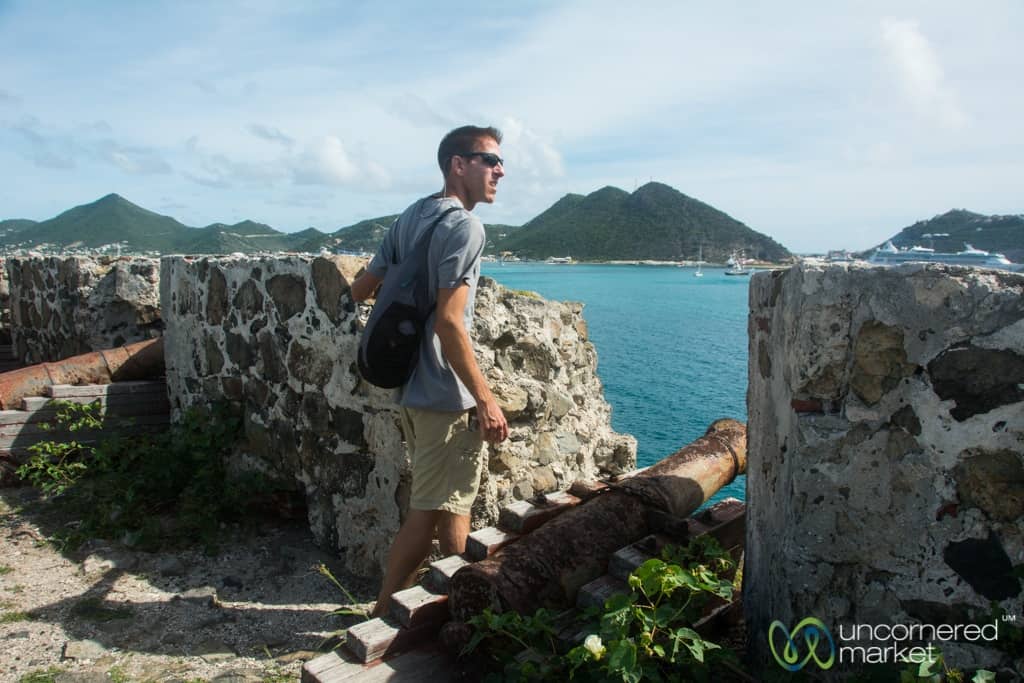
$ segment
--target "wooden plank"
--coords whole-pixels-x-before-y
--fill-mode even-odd
[[[451,662],[445,653],[436,648],[422,648],[382,661],[378,660],[368,664],[345,661],[340,655],[328,662],[329,667],[309,675],[304,666],[301,680],[305,683],[347,683],[410,682],[431,681],[447,682],[454,680]],[[327,655],[317,659],[326,659]]]
[[[609,559],[608,566],[608,574],[625,582],[632,572],[654,555],[644,552],[634,544],[620,549],[613,554]]]
[[[742,617],[742,600],[738,597],[731,602],[716,607],[707,615],[697,620],[692,628],[705,638],[717,635],[738,623]]]
[[[434,637],[439,629],[438,624],[430,624],[414,628],[401,628],[397,621],[390,618],[375,618],[352,626],[347,630],[346,646],[359,661],[365,662],[412,649],[426,640]]]
[[[71,385],[64,384],[47,386],[44,391],[48,397],[65,399],[72,398],[123,395],[127,394],[134,395],[157,393],[167,394],[166,382],[149,380],[117,382],[109,384]]]
[[[628,479],[637,475],[649,469],[648,467],[644,467],[628,472],[618,475],[612,478],[612,482],[619,482]]]
[[[24,397],[21,402],[21,409],[24,411],[34,411],[45,407],[52,399],[48,397]]]
[[[360,671],[364,668],[363,664],[358,662],[350,653],[341,649],[337,649],[305,662],[301,670],[300,679],[301,683],[321,683],[325,680],[325,675],[333,669],[352,666]],[[335,677],[330,680],[340,680]]]
[[[434,562],[429,565],[429,572],[427,580],[431,587],[435,592],[447,594],[448,593],[451,576],[459,569],[469,563],[468,559],[461,555],[453,555]]]
[[[496,527],[487,527],[473,532],[467,537],[466,556],[472,561],[481,561],[506,545],[518,539],[520,535],[503,530]]]
[[[27,424],[52,419],[55,414],[55,409],[45,408],[33,411],[17,410],[0,410],[0,426],[19,424]]]
[[[579,498],[584,502],[604,491],[608,486],[606,483],[598,481],[577,480],[572,484],[568,490],[569,493]]]
[[[439,628],[441,624],[448,620],[448,596],[444,593],[434,593],[419,585],[394,593],[391,598],[391,613],[403,627],[414,628],[425,625],[434,624]]]
[[[629,593],[629,586],[624,580],[608,575],[604,575],[584,585],[577,594],[576,607],[583,608],[594,606],[602,606],[609,597],[618,593]]]
[[[102,413],[119,416],[130,416],[156,414],[164,413],[169,414],[171,405],[165,396],[151,395],[143,395],[138,397],[125,396],[114,399],[101,399]],[[0,427],[8,425],[37,423],[54,419],[57,409],[44,403],[40,407],[30,410],[0,410]],[[91,403],[91,401],[76,400],[75,402]],[[34,397],[47,401],[52,399],[40,397]]]
[[[518,501],[509,505],[502,509],[499,515],[499,525],[502,529],[521,534],[528,533],[537,528],[551,519],[581,502],[579,498],[567,492],[557,492],[543,496],[543,501],[539,506],[527,501]]]
[[[723,501],[707,511],[708,522],[718,522],[707,532],[715,537],[723,548],[732,548],[736,546],[743,546],[745,539],[745,505],[739,501],[732,499]]]
[[[49,429],[46,421],[16,424],[0,424],[0,438],[8,438],[21,436],[28,439],[43,440],[58,440],[62,438],[75,438],[96,433],[121,431],[142,425],[165,424],[169,423],[169,413],[159,413],[133,416],[107,415],[103,421],[105,427],[101,430],[82,430],[70,432],[58,424]]]

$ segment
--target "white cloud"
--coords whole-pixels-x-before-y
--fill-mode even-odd
[[[908,20],[884,19],[881,23],[881,31],[888,58],[903,88],[903,94],[920,115],[931,119],[943,127],[953,129],[962,127],[967,121],[967,117],[960,107],[956,93],[947,82],[937,54],[929,41],[921,32],[917,22]]]
[[[154,150],[142,147],[126,146],[108,138],[89,142],[86,146],[90,153],[96,157],[119,168],[127,173],[147,175],[152,174],[162,174],[171,173],[172,167]]]
[[[563,176],[565,172],[562,156],[552,143],[525,126],[523,122],[515,118],[509,117],[502,122],[501,128],[503,135],[502,151],[514,172],[530,179],[544,179]]]
[[[375,162],[358,159],[347,150],[343,142],[337,136],[327,135],[310,142],[300,156],[294,160],[292,168],[294,181],[301,185],[347,186],[371,186],[382,187],[387,185],[389,177],[385,169]]]

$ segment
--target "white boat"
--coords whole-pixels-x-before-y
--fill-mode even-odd
[[[1015,271],[1020,271],[1023,265],[1012,263],[1003,254],[990,252],[975,248],[969,244],[964,244],[965,250],[955,253],[937,252],[931,248],[916,246],[904,249],[896,247],[891,241],[887,241],[884,245],[876,250],[869,259],[869,262],[880,265],[891,266],[914,262],[927,262],[1001,269]]]
[[[744,268],[743,258],[734,253],[727,261],[727,265],[731,267],[725,271],[725,275],[730,276],[745,276],[750,275],[751,271]]]
[[[575,263],[570,255],[565,257],[550,257],[545,261],[550,264],[560,264],[562,265]]]

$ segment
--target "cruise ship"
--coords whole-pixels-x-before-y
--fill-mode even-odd
[[[956,265],[961,265],[1017,271],[1021,270],[1022,265],[1013,263],[1002,254],[989,252],[975,248],[966,243],[963,251],[952,253],[937,252],[933,249],[919,246],[915,246],[905,249],[897,248],[891,241],[887,241],[884,246],[878,248],[870,258],[869,262],[880,265],[896,265],[913,262],[931,262]]]

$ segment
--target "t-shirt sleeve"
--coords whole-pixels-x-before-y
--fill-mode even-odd
[[[485,234],[482,224],[471,215],[463,214],[460,220],[449,231],[444,241],[437,271],[439,288],[455,288],[475,277],[485,244]]]
[[[379,278],[383,278],[392,262],[392,258],[394,251],[395,228],[397,224],[398,220],[397,218],[390,228],[386,233],[376,253],[369,263],[366,268],[367,272]]]

